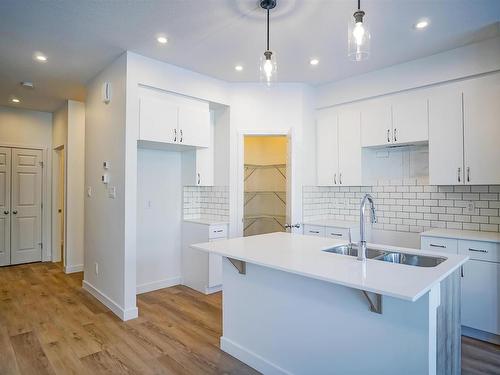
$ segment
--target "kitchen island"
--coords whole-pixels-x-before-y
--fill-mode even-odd
[[[353,256],[330,253],[322,250],[345,244],[345,241],[286,233],[274,233],[263,235],[192,245],[193,248],[223,256],[223,335],[221,339],[221,349],[266,374],[458,374],[460,370],[460,319],[459,308],[460,286],[460,267],[468,258],[464,256],[442,254],[447,259],[433,267],[421,267],[369,259],[360,262]],[[425,255],[419,250],[399,249],[383,246],[382,250],[395,251]]]

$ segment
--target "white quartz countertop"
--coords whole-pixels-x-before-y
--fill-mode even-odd
[[[480,241],[493,242],[500,243],[500,233],[496,232],[488,232],[472,231],[464,230],[442,229],[436,228],[421,233],[421,236],[448,238],[466,240]]]
[[[206,218],[194,218],[190,219],[185,219],[182,221],[193,223],[207,225],[225,225],[230,224],[226,221],[221,220]]]
[[[428,292],[433,286],[441,281],[466,262],[468,256],[424,252],[419,250],[369,244],[370,247],[390,250],[400,250],[408,253],[427,254],[433,256],[440,255],[448,259],[437,266],[428,268],[397,264],[369,259],[365,262],[359,261],[355,257],[324,252],[322,250],[346,243],[345,241],[319,237],[278,232],[269,234],[231,239],[191,245],[193,248],[265,267],[296,274],[357,289],[411,301],[415,301]]]
[[[314,225],[327,227],[348,228],[359,228],[359,222],[346,221],[333,219],[318,219],[316,220],[307,220],[302,223],[305,225]]]

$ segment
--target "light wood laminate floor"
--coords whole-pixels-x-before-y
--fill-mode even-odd
[[[65,275],[57,264],[50,263],[33,264],[0,268],[0,374],[202,374],[258,374],[254,370],[218,349],[221,330],[221,293],[205,296],[185,287],[173,287],[138,296],[139,318],[128,322],[122,322],[107,309],[81,288],[82,274]],[[464,338],[463,343],[463,374],[500,374],[500,347]]]

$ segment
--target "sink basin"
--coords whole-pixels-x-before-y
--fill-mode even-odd
[[[358,247],[355,245],[342,245],[323,250],[325,252],[333,253],[337,254],[353,256],[357,257],[358,253]],[[388,254],[385,252],[377,249],[367,248],[366,251],[366,255],[368,259],[372,259]]]
[[[438,265],[446,260],[446,258],[440,257],[426,256],[413,254],[401,253],[397,253],[393,252],[391,253],[387,253],[375,259],[378,260],[387,262],[394,263],[409,265],[421,267],[434,267]]]
[[[366,250],[366,258],[392,263],[402,264],[420,267],[434,267],[445,261],[447,258],[404,253],[397,252],[385,251],[368,247]],[[349,245],[342,245],[326,249],[321,251],[332,253],[357,257],[358,251],[358,247],[354,244]]]

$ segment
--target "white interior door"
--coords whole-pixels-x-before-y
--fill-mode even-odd
[[[455,185],[464,183],[463,158],[463,132],[462,109],[462,93],[455,86],[448,88],[438,89],[429,97],[429,180],[431,185]]]
[[[11,264],[17,264],[41,261],[41,189],[42,175],[41,170],[42,150],[20,149],[12,149],[12,167],[11,216]]]
[[[338,127],[338,118],[337,111],[332,109],[327,109],[318,111],[317,116],[317,122],[316,137],[317,141],[316,145],[317,149],[317,184],[320,186],[332,186],[338,184]]]
[[[479,79],[473,80],[466,84],[463,95],[464,115],[464,150],[466,174],[465,179],[467,184],[500,184],[500,169],[497,164],[500,160],[500,148],[499,144],[500,136],[500,107],[499,103],[500,91],[500,79],[499,75],[494,75]]]
[[[11,181],[10,183],[11,175],[11,148],[0,148],[0,266],[9,265],[10,263],[10,193]]]
[[[362,164],[360,124],[360,113],[357,107],[349,107],[340,108],[338,116],[338,156],[339,172],[338,181],[340,185],[355,186],[360,186],[362,183],[362,177],[361,168]]]

